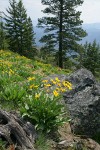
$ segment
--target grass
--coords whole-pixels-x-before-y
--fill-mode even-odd
[[[51,147],[49,141],[47,141],[47,139],[45,135],[44,134],[40,134],[38,137],[37,141],[36,139],[35,148],[38,150],[51,150]]]
[[[47,93],[51,90],[53,84],[54,85],[58,86],[57,88],[52,91],[55,97],[59,95],[59,92],[63,92],[68,88],[69,84],[66,85],[66,82],[62,82],[57,78],[54,79],[48,82],[45,79],[43,83],[43,78],[53,74],[63,74],[67,75],[71,73],[71,70],[63,69],[58,68],[60,67],[55,67],[50,64],[45,64],[40,61],[29,59],[23,56],[21,56],[16,53],[9,51],[0,50],[0,107],[9,110],[14,109],[14,110],[18,109],[20,105],[20,101],[24,102],[25,101],[30,97],[30,102],[31,100],[31,96],[34,95],[37,100],[40,96],[40,91],[43,87],[45,88]],[[45,135],[40,135],[40,136],[36,142],[36,146],[38,149],[39,150],[49,150],[50,146],[46,140],[44,136]],[[99,142],[100,142],[99,140],[100,136],[99,138],[98,136],[94,138]],[[1,143],[0,147],[4,148]],[[35,95],[33,94],[36,93]]]
[[[69,82],[61,81],[60,81],[57,76],[56,78],[49,81],[43,79],[48,76],[52,74],[68,74],[72,71],[65,69],[61,69],[57,67],[55,67],[50,64],[42,63],[42,62],[26,58],[26,57],[18,55],[17,53],[12,53],[14,52],[8,51],[0,50],[0,107],[9,111],[14,109],[15,110],[20,111],[23,117],[27,117],[27,119],[36,125],[36,129],[42,129],[40,130],[49,132],[52,128],[61,123],[63,119],[61,115],[62,109],[62,108],[61,104],[58,104],[58,99],[61,99],[61,93],[68,89],[70,89],[71,86]],[[47,147],[48,143],[44,142],[45,138],[41,137],[37,141],[36,145],[38,146],[38,149],[40,149],[39,145],[41,145],[44,143],[46,144],[41,147],[46,150],[48,146]],[[35,115],[31,113],[35,111],[33,110],[35,109],[37,116],[35,116]],[[44,121],[43,119],[44,116]]]
[[[27,78],[31,76],[35,76],[35,77],[39,76],[41,78],[51,74],[66,74],[70,73],[70,70],[66,70],[55,67],[54,67],[50,64],[45,64],[41,62],[32,60],[27,58],[23,56],[18,55],[17,53],[12,53],[14,52],[8,51],[0,50],[0,74],[3,76],[7,76],[8,74],[10,82],[16,82],[16,83],[20,81],[23,82],[21,81],[26,81]]]
[[[16,95],[16,88],[18,92],[18,88],[21,89],[23,94],[26,91],[22,91],[25,90],[29,91],[27,92],[31,94],[32,94],[32,90],[34,90],[34,88],[36,92],[36,86],[37,87],[39,87],[44,84],[42,84],[42,78],[43,78],[52,74],[68,74],[72,71],[64,69],[57,68],[59,67],[54,67],[50,64],[45,64],[41,62],[34,60],[36,61],[27,58],[23,56],[18,55],[17,53],[12,53],[14,52],[8,51],[0,50],[0,92],[0,99],[2,99],[2,95],[5,99],[8,97],[10,97],[9,100],[11,99],[11,94],[12,93]],[[10,87],[12,89],[9,91]],[[14,97],[12,97],[14,99],[16,98]],[[14,87],[15,89],[15,90],[13,89]],[[38,92],[38,88],[37,89]],[[17,96],[15,97],[17,98]],[[3,96],[4,95],[6,96]]]

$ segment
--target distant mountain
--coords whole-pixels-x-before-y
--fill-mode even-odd
[[[86,29],[86,31],[88,35],[84,38],[82,40],[80,43],[84,44],[86,41],[89,42],[91,42],[92,43],[95,39],[99,45],[100,43],[100,23],[93,23],[91,24],[83,24],[82,26],[85,31]],[[43,34],[43,29],[41,28],[37,28],[35,25],[34,30],[36,34],[36,45],[39,47],[43,46],[42,45],[39,41],[39,39],[43,36],[44,32]]]
[[[36,41],[36,45],[39,47],[41,47],[43,44],[39,42],[40,38],[44,35],[44,29],[42,28],[43,29],[35,27],[34,26],[35,38],[36,38],[35,41]]]
[[[83,29],[86,30],[86,31],[88,35],[84,38],[83,39],[81,42],[83,45],[86,41],[91,42],[93,42],[95,39],[97,43],[100,44],[100,23],[94,23],[92,24],[83,24]]]

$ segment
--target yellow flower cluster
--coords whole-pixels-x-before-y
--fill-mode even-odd
[[[56,98],[57,97],[62,93],[66,91],[67,89],[72,90],[72,84],[70,82],[66,81],[60,81],[60,80],[57,76],[55,79],[45,80],[42,81],[44,88],[47,88],[45,89],[50,88],[51,89],[52,92],[52,88],[55,87],[55,89],[53,89],[53,94]],[[46,90],[46,91],[50,91],[50,90]]]
[[[65,87],[66,87],[70,90],[72,90],[72,84],[71,83],[67,81],[63,81],[64,88]]]
[[[12,65],[12,63],[8,61],[0,60],[0,66],[5,67],[3,68],[7,67],[11,67]]]
[[[28,80],[29,81],[35,80],[35,77],[29,77]]]
[[[59,93],[55,90],[54,89],[53,93],[55,97],[58,97],[59,95]]]
[[[35,99],[38,99],[40,96],[41,95],[36,93],[35,95]]]
[[[0,50],[0,55],[3,56],[8,57],[6,56],[11,56],[11,52],[9,51]]]
[[[46,91],[48,95],[51,94],[53,94],[54,97],[56,97],[60,96],[61,93],[66,91],[67,89],[71,90],[72,89],[72,85],[70,82],[66,81],[62,81],[57,77],[56,77],[53,79],[47,80],[43,80],[42,83],[39,82],[42,77],[49,74],[54,73],[58,71],[59,73],[60,69],[58,68],[59,69],[53,67],[49,64],[46,64],[36,61],[33,62],[33,61],[23,56],[20,56],[16,53],[12,53],[14,52],[0,50],[0,69],[1,73],[5,78],[10,77],[8,78],[12,80],[11,81],[11,83],[16,82],[16,84],[20,84],[18,83],[22,81],[22,85],[21,83],[22,87],[23,85],[27,87],[28,85],[28,88],[31,94],[38,92],[35,94],[34,95],[36,99],[40,97],[41,95],[42,94],[37,94],[40,93],[42,89],[44,92]],[[39,78],[36,77],[39,76]],[[14,80],[11,79],[16,79]]]
[[[9,75],[13,75],[14,73],[14,72],[11,68],[9,71]]]
[[[33,84],[29,86],[29,89],[33,89],[33,88],[37,89],[39,86],[40,85],[35,85]]]

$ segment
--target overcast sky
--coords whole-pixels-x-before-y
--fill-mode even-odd
[[[84,22],[85,23],[91,23],[100,22],[100,0],[84,0],[84,1],[83,5],[79,8],[78,9],[82,11],[81,18]],[[27,9],[27,13],[31,18],[33,20],[37,20],[37,18],[39,18],[43,16],[43,13],[40,11],[43,10],[44,6],[41,4],[41,0],[23,0],[23,3],[26,9]],[[2,11],[6,12],[5,10],[9,5],[9,0],[0,0],[0,11]]]

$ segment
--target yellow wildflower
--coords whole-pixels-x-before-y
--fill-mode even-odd
[[[72,84],[70,82],[66,81],[64,82],[66,83],[70,86],[72,86]]]
[[[48,82],[48,80],[44,80],[41,82],[46,83]]]
[[[69,90],[72,90],[72,87],[68,85],[67,86]]]
[[[28,81],[35,80],[35,77],[30,77],[29,76]]]
[[[34,88],[34,84],[33,84],[29,86],[30,89]]]
[[[57,76],[55,79],[57,82],[61,82],[60,81]]]
[[[54,89],[53,93],[55,97],[59,96],[59,93],[55,90]]]
[[[65,92],[67,90],[64,88],[59,89],[62,91],[60,92]]]
[[[34,85],[34,88],[38,88],[40,86],[38,85]]]
[[[45,87],[51,87],[51,84],[44,84]]]
[[[61,84],[59,83],[56,84],[60,87],[61,87]]]
[[[32,86],[31,84],[29,88],[31,89],[34,88],[38,88],[39,86],[40,85],[36,85],[32,84]]]
[[[40,94],[37,94],[36,92],[35,97],[36,99],[40,97]]]
[[[52,83],[56,85],[56,81],[52,81]]]
[[[11,69],[10,68],[9,75],[15,74],[13,73],[15,72]]]
[[[57,88],[54,90],[58,91],[61,89]]]
[[[72,89],[72,84],[67,81],[63,81],[63,85],[66,87],[70,90]]]

